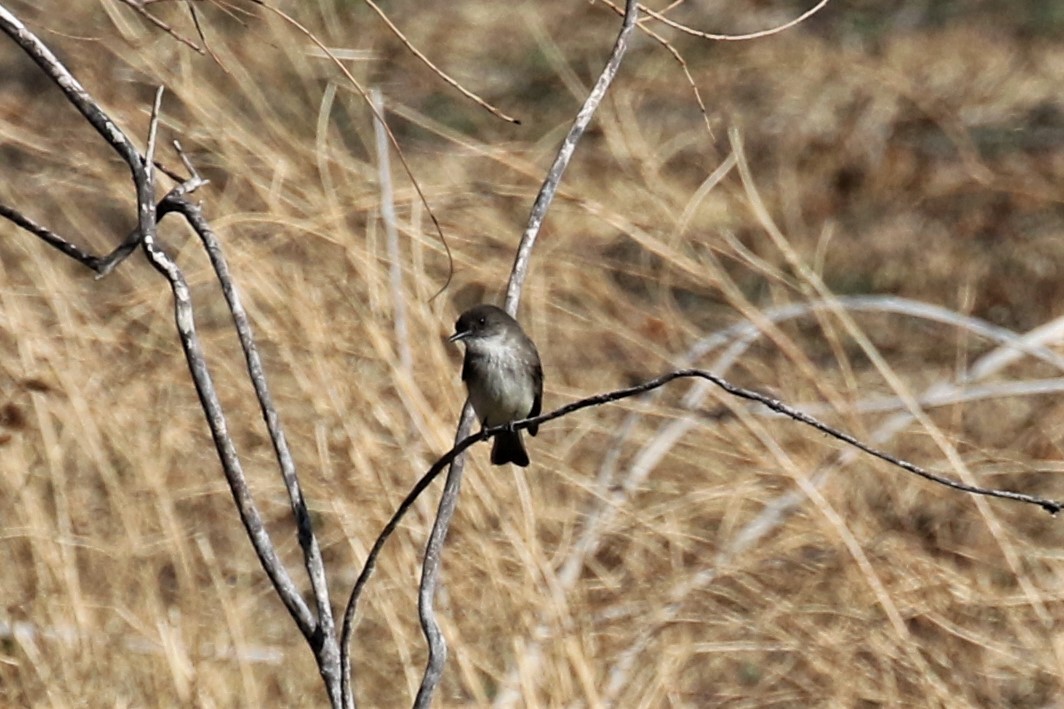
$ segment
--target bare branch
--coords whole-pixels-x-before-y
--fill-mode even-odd
[[[181,271],[169,256],[153,243],[145,245],[149,261],[169,282],[174,296],[175,318],[181,342],[200,401],[204,409],[215,445],[218,450],[225,474],[242,520],[263,566],[300,630],[309,639],[314,637],[316,623],[309,608],[278,558],[250,492],[236,451],[228,435],[228,425],[206,364],[206,358],[196,332],[189,288]]]
[[[419,585],[418,604],[419,620],[429,646],[429,655],[414,705],[419,708],[431,706],[432,695],[442,676],[447,654],[446,642],[435,619],[434,608],[435,593],[439,583],[443,547],[460,494],[465,458],[452,458],[453,463],[450,467],[423,559],[421,581]],[[456,440],[464,436],[471,430],[475,417],[471,404],[467,402],[463,409],[456,434]]]
[[[142,238],[155,224],[153,186],[147,174],[145,164],[136,148],[123,132],[102,110],[83,87],[49,49],[13,15],[4,7],[0,5],[0,30],[12,38],[57,85],[67,98],[129,166],[136,191],[138,210],[138,233]],[[33,223],[22,217],[22,223],[16,222],[33,232],[54,247],[92,268],[98,269],[102,262],[83,259],[84,253],[64,241],[47,230],[34,230],[27,225]],[[7,208],[5,216],[14,211]]]
[[[528,223],[518,247],[507,288],[505,308],[511,315],[515,315],[536,239],[562,177],[586,128],[610,86],[627,51],[630,37],[637,21],[639,4],[636,0],[628,0],[623,22],[606,65],[577,115],[563,142],[532,207]],[[419,613],[422,629],[429,646],[429,656],[415,702],[415,707],[428,707],[431,703],[432,695],[441,678],[446,658],[446,644],[434,615],[433,601],[439,578],[442,549],[457,502],[465,460],[458,457],[450,469],[423,561],[422,576],[419,592]],[[467,402],[455,438],[460,438],[470,430],[473,419],[471,407]]]
[[[120,155],[135,173],[135,177],[143,177],[143,168],[139,153],[122,131],[105,114],[82,86],[48,48],[13,15],[0,5],[0,30],[9,35],[58,86],[72,103],[99,133]],[[139,189],[147,185],[137,185]]]
[[[145,174],[148,180],[154,182],[154,157],[155,153],[159,119],[161,110],[161,105],[164,89],[161,85],[157,90],[153,104],[150,119],[147,145],[144,159],[143,159]]]
[[[11,36],[59,86],[77,108],[126,161],[132,173],[137,196],[138,228],[109,258],[94,261],[79,250],[9,209],[3,213],[47,242],[104,274],[140,243],[153,266],[168,279],[174,298],[175,319],[184,353],[237,509],[256,553],[273,586],[312,649],[333,706],[343,705],[340,656],[321,555],[296,476],[294,465],[266,384],[246,314],[240,304],[218,241],[197,207],[186,200],[185,195],[204,183],[176,143],[179,154],[192,176],[155,205],[153,158],[156,144],[162,89],[157,92],[151,115],[146,154],[143,158],[119,127],[111,120],[51,52],[11,14],[0,5],[0,29]],[[156,242],[157,219],[172,211],[180,211],[204,243],[221,285],[238,331],[247,364],[289,495],[316,605],[316,618],[278,557],[249,490],[234,446],[228,434],[227,425],[196,331],[189,287],[179,267]]]
[[[562,177],[570,162],[577,145],[615,76],[628,47],[629,40],[637,19],[639,4],[633,0],[628,0],[621,29],[606,65],[577,115],[534,202],[527,225],[518,248],[507,289],[505,307],[508,313],[515,316],[524,281],[526,277],[533,247]]]
[[[483,430],[477,434],[465,435],[472,421],[472,407],[467,405],[464,409],[456,443],[452,449],[443,455],[418,481],[404,499],[376,539],[366,559],[350,595],[345,609],[340,640],[342,656],[344,660],[344,674],[345,682],[352,681],[350,667],[350,647],[354,632],[357,607],[359,599],[375,568],[377,559],[385,543],[395,530],[399,523],[421,494],[447,466],[458,459],[465,450],[478,441],[486,440],[505,427]],[[458,495],[452,495],[451,499],[456,500]],[[441,498],[441,508],[446,499]],[[350,691],[345,687],[345,695]],[[457,484],[460,486],[460,475]]]
[[[935,483],[967,493],[1031,504],[1041,507],[1053,515],[1064,509],[1064,502],[1010,491],[976,486],[954,480],[930,471],[864,443],[857,438],[764,394],[734,385],[723,378],[706,371],[697,369],[682,369],[664,375],[639,385],[582,399],[543,415],[510,424],[513,429],[520,430],[533,425],[538,425],[581,409],[627,398],[655,389],[677,378],[696,377],[706,380],[734,396],[759,403],[776,412],[848,444],[874,457]],[[508,427],[502,426],[487,430],[493,434]]]
[[[189,11],[193,23],[204,49],[210,56],[226,74],[230,74],[228,69],[217,55],[211,48],[200,22],[194,3],[190,0],[186,0],[186,5]]]
[[[270,563],[280,569],[276,579],[264,560],[264,566],[314,652],[322,675],[334,706],[341,705],[341,663],[322,556],[296,472],[295,465],[265,378],[265,374],[254,340],[249,320],[238,295],[219,241],[198,206],[183,199],[176,199],[172,209],[181,213],[202,240],[230,310],[264,421],[267,427],[289,499],[315,604],[317,622],[308,616],[310,611],[275,556]],[[182,320],[178,318],[179,329],[200,398],[208,417],[233,494],[250,536],[261,535],[273,555],[272,545],[261,524],[234,450],[225,432],[225,422],[195,336],[191,308],[188,304],[186,329],[181,330]],[[172,281],[173,272],[180,276],[175,266],[158,257],[159,253],[152,258],[152,263]],[[215,424],[220,425],[224,446],[220,444]],[[302,605],[301,613],[307,617],[296,616],[294,605]]]
[[[105,257],[98,257],[83,250],[47,228],[38,224],[14,209],[0,203],[0,217],[4,217],[95,272],[98,279],[108,275],[111,271],[134,251],[141,241],[139,226],[133,229],[118,247]],[[190,169],[193,176],[174,187],[155,206],[155,221],[161,220],[164,215],[173,210],[175,200],[191,193],[209,182]],[[170,172],[155,163],[156,167],[170,176]],[[180,146],[174,141],[180,154]]]
[[[0,215],[27,231],[39,237],[48,244],[92,270],[97,271],[100,263],[100,259],[68,241],[54,232],[32,220],[13,208],[0,204]]]

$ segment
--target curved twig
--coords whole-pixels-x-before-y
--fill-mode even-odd
[[[655,389],[677,378],[700,378],[708,381],[732,395],[761,404],[773,411],[822,432],[870,455],[932,482],[967,493],[1036,505],[1054,515],[1064,509],[1064,502],[1006,490],[976,486],[940,475],[874,447],[839,429],[835,428],[776,399],[756,391],[733,385],[722,377],[700,369],[681,369],[666,374],[638,385],[586,398],[559,408],[547,414],[513,423],[511,427],[519,430],[534,425],[538,425],[581,409],[627,398]],[[488,430],[492,434],[508,428],[502,425]]]
[[[659,388],[677,379],[694,378],[706,380],[731,395],[760,404],[775,412],[845,443],[874,457],[934,483],[967,493],[1035,505],[1054,515],[1064,509],[1064,502],[1013,491],[971,485],[933,472],[863,442],[851,435],[765,394],[732,384],[722,377],[701,369],[688,368],[667,373],[637,385],[583,398],[536,417],[485,429],[462,438],[433,464],[408,493],[376,539],[367,557],[347,604],[343,622],[344,634],[342,641],[345,647],[350,643],[358,602],[364,589],[375,569],[377,560],[385,544],[416,500],[448,465],[456,462],[469,447],[503,432],[538,426],[581,410],[637,396]]]
[[[830,0],[819,0],[817,4],[794,19],[780,25],[764,30],[743,34],[734,35],[726,34],[715,34],[697,30],[688,26],[670,19],[663,14],[645,7],[642,8],[651,18],[683,33],[700,38],[721,41],[746,41],[773,35],[784,31],[802,23],[825,7]]]
[[[596,553],[606,532],[635,490],[641,487],[673,445],[700,423],[697,417],[681,417],[663,423],[626,463],[626,474],[618,480],[620,453],[646,411],[642,409],[631,411],[618,426],[602,460],[587,507],[581,511],[582,528],[566,557],[557,565],[556,580],[563,593],[568,593],[578,582],[586,560]],[[972,316],[962,315],[941,306],[893,296],[843,296],[831,302],[824,300],[786,304],[762,311],[764,321],[775,324],[829,310],[835,304],[852,312],[887,313],[930,321],[965,330],[996,343],[999,348],[982,357],[950,387],[942,382],[926,390],[920,400],[923,405],[932,395],[969,390],[967,385],[1003,368],[999,353],[1036,358],[1064,371],[1064,359],[1045,346],[1046,339],[1034,340]],[[692,344],[680,361],[680,366],[692,366],[719,349],[709,368],[725,377],[732,367],[765,332],[764,327],[746,319],[711,333]],[[498,688],[493,707],[512,707],[521,700],[517,688],[522,673],[535,677],[543,659],[543,647],[550,641],[551,628],[542,614],[526,637],[520,665],[512,664]],[[767,506],[758,520],[747,524],[747,529],[758,529],[757,533],[740,532],[732,544],[751,544],[773,528],[765,519],[781,519],[806,498],[801,490],[789,490]],[[701,411],[710,386],[705,380],[695,380],[681,397],[681,406],[691,411]],[[880,425],[867,439],[882,446],[909,420],[902,415]],[[606,698],[640,652],[643,645],[628,651],[614,665],[625,664],[621,670],[611,670]],[[859,456],[858,450],[848,449],[837,457],[837,468]],[[818,487],[827,477],[826,468],[811,475],[810,484]],[[640,638],[653,636],[653,632],[641,631]],[[983,363],[992,361],[998,363],[989,369]],[[695,577],[705,578],[708,572],[701,571]],[[659,389],[647,398],[663,393]]]
[[[273,13],[295,28],[317,46],[320,51],[329,58],[361,96],[375,117],[383,126],[402,166],[436,230],[445,251],[448,262],[448,274],[444,284],[429,300],[431,302],[447,289],[453,276],[453,258],[449,244],[443,232],[441,224],[433,211],[396,138],[384,119],[383,115],[379,114],[367,90],[359,83],[348,69],[324,43],[304,25],[287,13],[263,0],[250,0],[255,4],[260,6]]]

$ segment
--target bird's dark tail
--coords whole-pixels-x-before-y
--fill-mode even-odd
[[[512,463],[521,467],[527,467],[529,463],[529,458],[522,441],[519,431],[504,431],[495,436],[490,460],[493,465],[503,465],[507,463]]]

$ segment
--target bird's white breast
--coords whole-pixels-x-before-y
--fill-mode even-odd
[[[478,387],[467,381],[470,400],[479,418],[485,426],[498,425],[527,417],[532,408],[535,392],[528,368],[528,362],[514,355],[513,346],[505,336],[480,339],[469,343],[471,352],[479,356],[482,378]]]

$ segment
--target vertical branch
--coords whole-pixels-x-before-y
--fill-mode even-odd
[[[434,606],[435,593],[439,582],[442,549],[457,503],[461,487],[465,456],[461,455],[454,460],[450,466],[422,564],[422,579],[419,587],[418,606],[420,622],[429,647],[429,657],[414,704],[415,708],[422,709],[431,705],[432,695],[442,676],[447,654],[446,642],[435,619]],[[467,402],[463,409],[455,438],[456,442],[467,437],[472,427],[474,416],[472,405]]]
[[[206,359],[196,331],[189,287],[180,269],[152,238],[144,242],[145,251],[151,265],[166,278],[170,285],[174,298],[175,320],[184,353],[219,456],[239,513],[257,554],[272,583],[305,637],[313,637],[316,625],[313,616],[278,558],[246,483],[238,456],[229,436],[227,422],[206,364]]]
[[[570,162],[576,147],[616,75],[629,43],[638,15],[639,3],[634,0],[627,0],[621,29],[607,63],[576,117],[534,202],[529,219],[517,251],[506,293],[505,308],[512,316],[516,316],[517,307],[530,262],[531,252],[562,177]]]
[[[511,315],[515,315],[535,242],[561,179],[570,162],[578,143],[616,75],[627,49],[638,15],[638,3],[634,0],[628,0],[622,25],[604,69],[577,115],[534,202],[527,225],[519,245],[507,288],[505,308]],[[439,579],[442,550],[460,491],[465,457],[460,455],[454,462],[449,471],[423,561],[421,584],[419,590],[419,616],[429,649],[429,656],[414,707],[428,707],[441,677],[446,660],[446,644],[435,617],[433,602]],[[474,418],[471,406],[467,404],[463,411],[455,440],[460,440],[468,434]]]

